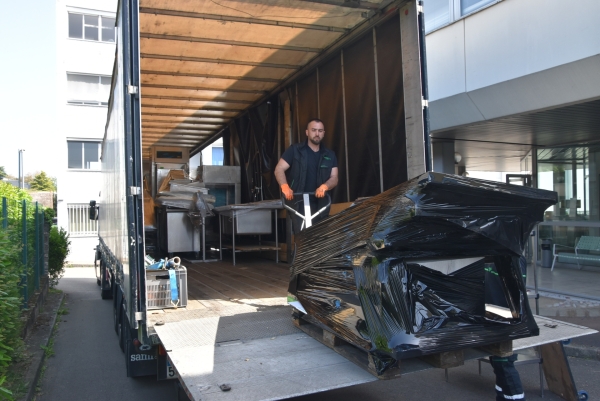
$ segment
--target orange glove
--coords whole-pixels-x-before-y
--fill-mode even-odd
[[[293,191],[289,186],[288,184],[285,184],[281,185],[281,190],[287,200],[293,200]]]
[[[329,188],[324,184],[323,184],[315,191],[315,195],[317,198],[321,198],[324,197],[326,192]]]

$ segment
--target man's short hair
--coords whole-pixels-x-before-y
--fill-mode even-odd
[[[324,125],[323,121],[317,118],[312,118],[314,119],[309,120],[307,124],[306,129],[308,129],[308,125],[309,126],[311,122],[315,122],[323,124],[323,128],[324,126]]]

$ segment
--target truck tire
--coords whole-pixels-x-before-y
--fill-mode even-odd
[[[114,288],[113,297],[114,300],[113,305],[113,327],[118,337],[119,335],[120,314],[119,313],[121,309],[121,305],[118,294],[118,286],[114,285],[113,288]]]
[[[96,281],[98,286],[101,286],[101,281],[100,276],[98,273],[99,268],[97,263],[98,261],[101,265],[102,263],[101,259],[94,261],[94,272],[96,277]]]
[[[175,389],[177,396],[177,401],[191,401],[190,399],[185,392],[179,380],[174,380]]]
[[[106,276],[106,268],[105,263],[101,262],[100,270],[101,278],[101,298],[105,300],[107,299],[111,299],[113,290],[112,288],[113,286],[112,280],[108,283]]]
[[[121,303],[120,312],[120,321],[118,327],[119,345],[122,352],[125,352],[126,332],[126,327],[129,327],[126,323],[126,315]]]
[[[121,317],[121,334],[120,338],[121,342],[121,349],[124,354],[124,358],[126,366],[126,377],[132,377],[131,364],[130,360],[131,356],[131,349],[132,345],[131,336],[131,331],[127,319],[126,315],[125,310],[122,310]]]

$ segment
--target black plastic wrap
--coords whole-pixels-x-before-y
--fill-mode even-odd
[[[543,212],[558,200],[554,192],[436,173],[427,173],[419,177],[359,203],[297,234],[295,255],[291,270],[290,293],[297,298],[310,320],[353,344],[373,353],[380,373],[399,359],[489,344],[539,334],[529,306],[519,266],[519,259],[533,226],[543,219]]]

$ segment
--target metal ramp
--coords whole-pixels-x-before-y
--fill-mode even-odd
[[[207,401],[220,400],[235,401],[239,400],[252,401],[284,399],[378,380],[374,376],[302,332],[293,325],[289,306],[275,306],[252,308],[238,308],[239,313],[234,315],[209,316],[188,320],[169,322],[154,328],[167,351],[169,358],[184,389],[190,399]],[[220,387],[223,383],[231,387],[230,391],[222,391]]]
[[[540,330],[539,336],[531,337],[515,340],[513,342],[513,350],[515,351],[561,341],[572,339],[574,338],[597,333],[596,330],[585,327],[537,315],[534,315],[537,324]]]
[[[183,387],[190,399],[208,401],[218,400],[241,401],[277,400],[375,381],[379,379],[301,331],[293,325],[289,306],[240,305],[222,309],[219,314],[209,313],[186,320],[166,321],[164,325],[155,326],[155,330],[166,349],[170,360]],[[541,332],[539,336],[515,340],[512,347],[515,351],[595,333],[595,330],[539,316],[534,316]],[[401,361],[400,370],[404,374],[434,368],[420,359],[414,358]],[[479,350],[467,349],[465,360],[478,358],[488,355]],[[225,383],[232,389],[223,392],[220,387]]]

